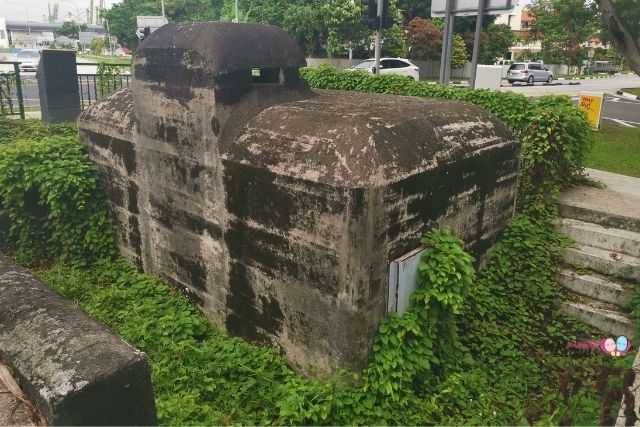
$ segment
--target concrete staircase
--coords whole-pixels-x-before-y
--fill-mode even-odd
[[[629,313],[628,305],[633,294],[635,284],[640,281],[640,179],[594,170],[587,170],[591,179],[602,182],[607,188],[583,186],[570,189],[562,194],[559,207],[561,219],[558,225],[559,230],[574,240],[576,244],[566,250],[565,260],[570,267],[561,271],[559,281],[567,290],[567,298],[563,303],[563,310],[612,336],[625,335],[633,339],[637,336],[635,324]]]
[[[568,266],[559,273],[559,281],[567,290],[567,296],[563,304],[564,311],[599,329],[612,338],[622,335],[629,337],[633,346],[638,348],[640,343],[635,322],[631,316],[629,306],[636,286],[640,286],[640,179],[589,169],[587,173],[591,179],[605,184],[606,188],[583,186],[570,189],[562,194],[559,207],[561,219],[558,224],[559,230],[574,240],[575,244],[565,251],[565,260]],[[635,396],[634,411],[640,415],[640,352],[633,363],[637,378],[631,390]],[[624,404],[622,403],[616,425],[624,426],[626,421]]]

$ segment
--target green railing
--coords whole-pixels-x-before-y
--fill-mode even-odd
[[[20,67],[20,62],[0,61],[0,65],[13,65],[13,72],[0,72],[0,115],[19,115],[21,119],[25,118],[24,104],[21,79],[19,65]],[[17,112],[16,109],[16,103],[17,105]]]
[[[130,65],[122,64],[98,63],[77,63],[77,66],[97,66],[97,73],[90,74],[84,73],[78,73],[78,79],[81,110],[94,103],[111,93],[115,91],[129,86],[130,82]]]

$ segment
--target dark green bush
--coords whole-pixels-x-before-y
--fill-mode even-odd
[[[23,120],[11,119],[0,117],[0,144],[7,144],[22,139],[29,139],[36,140],[52,136],[58,136],[73,137],[77,136],[77,128],[75,123],[49,124],[39,120],[31,119]]]
[[[89,159],[77,137],[77,130],[75,136],[63,136],[70,127],[54,127],[63,135],[40,138],[18,140],[0,146],[0,216],[9,218],[9,229],[5,231],[5,246],[22,261],[28,263],[38,260],[60,259],[83,263],[91,262],[102,257],[110,257],[115,254],[113,225],[107,217],[105,197],[100,184],[98,169]],[[25,130],[16,129],[12,134],[23,135]],[[29,123],[26,127],[34,130],[40,128]]]

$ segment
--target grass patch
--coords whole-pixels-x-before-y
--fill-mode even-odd
[[[130,56],[124,56],[126,57],[118,56],[113,56],[115,57],[107,56],[80,55],[76,58],[89,61],[97,63],[102,63],[122,65],[130,65],[132,61]]]
[[[634,128],[606,123],[603,123],[600,131],[594,133],[594,142],[592,150],[587,156],[585,164],[587,167],[634,177],[640,177],[640,128]]]
[[[640,88],[622,88],[621,91],[632,94],[638,96],[640,96]]]

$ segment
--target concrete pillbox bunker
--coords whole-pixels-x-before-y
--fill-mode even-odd
[[[420,236],[431,227],[449,226],[476,256],[481,256],[495,241],[513,213],[519,148],[505,125],[483,109],[468,103],[421,98],[310,89],[297,71],[306,64],[301,50],[287,34],[272,26],[204,22],[166,25],[144,40],[134,55],[134,77],[131,88],[119,91],[83,112],[79,120],[82,139],[103,173],[110,209],[118,225],[118,243],[122,253],[145,271],[184,290],[215,325],[255,342],[279,346],[293,367],[305,372],[360,368],[366,364],[373,336],[387,309],[390,262],[420,246]]]

